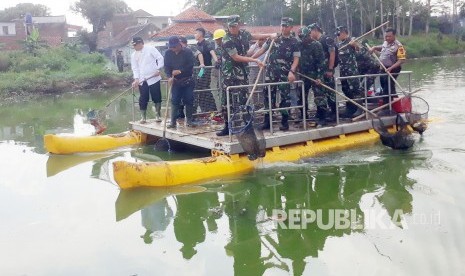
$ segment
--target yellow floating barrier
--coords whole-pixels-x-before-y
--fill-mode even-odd
[[[68,154],[88,152],[97,152],[104,151],[124,146],[139,144],[144,143],[146,139],[146,135],[141,133],[142,132],[132,130],[132,131],[116,134],[89,136],[73,136],[50,134],[44,135],[44,146],[47,151],[54,154]]]
[[[126,189],[144,186],[161,187],[165,187],[203,182],[216,179],[220,179],[228,176],[244,174],[255,169],[256,164],[282,162],[292,162],[303,158],[307,158],[319,154],[327,153],[367,144],[374,143],[379,140],[379,134],[372,130],[343,135],[319,140],[267,149],[265,157],[261,160],[250,161],[246,155],[231,155],[233,156],[222,155],[214,152],[211,157],[177,161],[137,162],[115,161],[113,164],[113,169],[114,179],[121,189]]]

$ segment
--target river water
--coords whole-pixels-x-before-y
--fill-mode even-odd
[[[430,103],[430,126],[422,137],[416,136],[414,148],[405,152],[394,151],[378,144],[312,158],[297,163],[279,164],[264,168],[247,175],[195,186],[170,189],[141,189],[122,191],[112,182],[111,161],[118,159],[166,160],[193,157],[194,153],[159,154],[153,151],[152,147],[125,148],[105,153],[70,156],[47,155],[43,148],[42,134],[90,130],[83,120],[88,108],[101,108],[120,91],[97,91],[93,93],[72,93],[0,108],[0,275],[465,275],[465,187],[463,166],[465,159],[465,57],[449,57],[411,61],[403,69],[414,71],[412,87],[424,89],[418,94]],[[108,134],[126,130],[133,115],[127,107],[132,98],[127,97],[111,105],[107,113]]]

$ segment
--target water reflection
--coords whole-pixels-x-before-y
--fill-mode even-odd
[[[111,91],[107,91],[103,93],[93,93],[89,92],[81,94],[73,93],[69,93],[61,95],[47,96],[42,97],[35,101],[22,103],[20,108],[14,105],[10,106],[3,106],[0,110],[0,141],[7,140],[11,140],[28,143],[30,147],[35,148],[36,153],[45,153],[43,146],[43,135],[49,133],[72,133],[73,129],[82,133],[90,133],[96,130],[88,124],[84,124],[82,118],[79,118],[79,110],[87,110],[92,109],[105,111],[106,117],[105,122],[108,128],[105,133],[117,133],[128,130],[128,122],[132,120],[132,114],[131,110],[132,96],[130,95],[117,101],[105,108],[105,104],[112,95]]]
[[[174,224],[174,232],[176,239],[183,245],[179,250],[180,250],[184,259],[191,259],[197,252],[196,245],[205,241],[206,230],[204,224],[205,223],[210,232],[216,231],[217,227],[214,212],[210,212],[211,208],[216,209],[219,205],[218,195],[215,193],[204,192],[204,193],[191,194],[187,195],[179,195],[175,196],[176,201],[177,211],[173,224]]]
[[[173,216],[173,211],[169,205],[166,198],[164,198],[141,210],[142,224],[146,231],[141,237],[146,244],[151,244],[153,240],[153,234],[161,233],[164,232],[170,223]]]
[[[98,160],[105,158],[104,160],[108,160],[111,155],[113,159],[114,154],[110,153],[96,153],[94,154],[85,154],[63,155],[58,155],[50,154],[47,159],[46,166],[47,177],[50,177],[75,166],[88,162]],[[99,175],[102,169],[102,165],[104,161],[100,162],[98,161],[94,163],[92,171],[92,176]]]
[[[307,268],[308,258],[316,258],[325,248],[326,240],[331,237],[341,237],[354,233],[367,231],[366,227],[393,227],[403,229],[406,215],[412,213],[412,196],[410,192],[415,184],[414,180],[409,177],[409,172],[412,167],[428,166],[429,153],[401,152],[393,154],[391,150],[377,148],[380,152],[374,153],[351,151],[343,155],[334,155],[320,159],[310,160],[303,164],[265,169],[230,183],[205,185],[206,191],[200,191],[193,187],[180,187],[178,191],[163,189],[150,189],[127,191],[121,191],[116,203],[117,219],[122,219],[141,209],[144,226],[144,213],[150,213],[150,220],[158,222],[159,237],[166,230],[173,214],[173,232],[177,241],[181,243],[180,250],[184,259],[189,260],[198,253],[200,244],[205,242],[207,231],[224,244],[224,255],[234,258],[234,275],[263,275],[270,270],[279,270],[296,275],[302,275]],[[303,210],[312,211],[320,217],[312,223],[299,223],[292,229],[290,214],[294,210]],[[345,210],[354,215],[349,226],[337,227],[331,220],[334,210]],[[217,233],[219,223],[229,228],[229,236],[226,240]],[[373,224],[371,220],[374,211],[382,219]],[[166,200],[170,198],[174,205],[170,207]],[[155,231],[146,227],[148,235]],[[146,208],[154,208],[159,211],[150,211]],[[168,209],[172,209],[174,214],[169,213]]]

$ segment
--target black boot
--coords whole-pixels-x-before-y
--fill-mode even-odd
[[[176,121],[178,116],[179,110],[179,105],[175,105],[171,104],[171,121],[169,125],[167,125],[167,128],[176,128]]]
[[[284,114],[282,115],[281,126],[278,128],[282,131],[286,131],[289,130],[289,126],[288,121],[289,116],[288,114]]]
[[[331,111],[327,112],[327,121],[332,122],[336,122],[337,117],[336,114],[337,110],[336,103],[332,101],[328,101],[328,103],[330,110]]]
[[[196,125],[193,121],[193,115],[194,107],[191,105],[185,105],[186,113],[186,125],[189,127],[195,127]]]
[[[356,106],[352,103],[351,102],[347,102],[346,104],[346,108],[344,113],[342,114],[341,115],[342,118],[352,118],[354,113],[357,111],[357,106]]]
[[[225,124],[223,129],[216,133],[217,136],[225,136],[229,135],[229,126],[228,121],[225,120]]]
[[[326,109],[325,109],[321,107],[317,107],[316,117],[317,119],[317,126],[319,127],[323,127],[327,125],[326,117],[326,113],[327,113]]]
[[[266,130],[270,129],[270,125],[269,114],[265,114],[264,119],[264,120],[263,124],[261,128],[262,130]]]
[[[179,108],[177,114],[177,119],[183,119],[185,118],[184,109],[184,105],[179,105]]]

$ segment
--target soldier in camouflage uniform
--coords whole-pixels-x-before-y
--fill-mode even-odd
[[[325,59],[325,73],[324,71],[322,82],[326,85],[332,88],[335,88],[334,72],[336,65],[336,51],[335,42],[333,38],[327,35],[323,34],[323,30],[317,23],[313,23],[307,27],[310,31],[310,35],[312,39],[320,42],[323,48],[324,55]],[[323,87],[320,87],[326,98],[327,103],[330,108],[331,116],[334,120],[336,116],[336,96],[334,92],[327,89]]]
[[[270,82],[290,82],[288,83],[272,87],[271,96],[272,107],[276,106],[276,89],[279,89],[281,100],[279,106],[281,108],[291,106],[290,97],[290,83],[293,83],[296,79],[295,72],[297,69],[299,63],[299,59],[301,55],[299,46],[299,42],[296,37],[291,34],[291,32],[293,25],[293,18],[283,17],[281,20],[281,33],[274,41],[274,45],[270,52],[269,61],[269,65],[267,69],[267,75]],[[288,119],[289,117],[289,110],[282,110],[281,113],[282,117],[280,129],[284,131],[289,129]],[[271,43],[266,42],[263,46],[262,49],[255,53],[253,57],[259,56],[265,52],[270,47]],[[266,114],[263,129],[269,129],[270,125],[269,114]],[[269,104],[268,93],[265,93],[265,107],[270,109]]]
[[[326,68],[326,61],[323,48],[320,42],[311,38],[309,34],[310,30],[306,27],[301,28],[301,48],[300,69],[302,74],[318,81],[322,81]],[[325,92],[315,83],[304,77],[305,97],[305,113],[308,109],[308,96],[310,89],[313,89],[314,95],[314,101],[317,108],[317,113],[318,125],[322,126],[326,124],[326,115],[328,108],[327,98]],[[299,92],[299,105],[302,105],[302,94]]]
[[[356,62],[357,60],[359,74],[363,75],[370,74],[375,74],[379,73],[379,65],[377,61],[371,54],[366,47],[360,47],[359,51],[356,52]],[[366,88],[367,90],[371,88],[373,85],[373,89],[374,87],[375,77],[366,77]],[[361,85],[363,90],[365,90],[364,78],[361,78]]]
[[[215,134],[218,136],[222,136],[229,135],[229,130],[226,105],[227,101],[226,90],[228,86],[248,85],[248,73],[247,66],[248,62],[254,62],[261,66],[265,65],[257,59],[246,56],[251,40],[269,37],[271,35],[253,35],[249,32],[239,28],[240,17],[237,15],[233,15],[228,18],[228,29],[222,40],[221,53],[222,60],[221,71],[223,83],[222,84],[222,94],[223,114],[225,125],[223,129]],[[242,89],[235,89],[235,93],[231,94],[231,100],[238,99],[237,102],[231,102],[232,107],[237,107],[246,103],[248,90],[246,87]]]
[[[336,27],[336,32],[338,39],[338,48],[344,47],[345,48],[339,51],[339,58],[340,62],[339,66],[340,70],[340,76],[345,77],[359,75],[358,67],[356,59],[356,52],[359,48],[357,43],[349,36],[347,28],[343,26]],[[342,90],[347,97],[351,99],[357,99],[362,98],[362,92],[360,84],[360,79],[356,78],[349,79],[345,79],[341,80]],[[353,117],[358,116],[361,112],[353,103],[347,102],[346,105],[346,113],[341,116],[348,117]],[[348,46],[343,46],[348,44]]]

